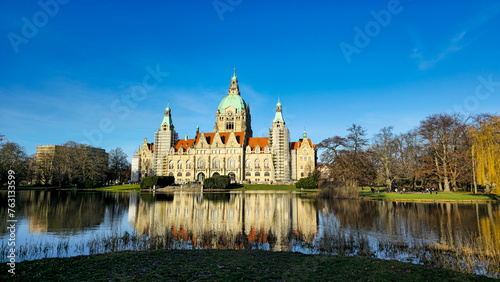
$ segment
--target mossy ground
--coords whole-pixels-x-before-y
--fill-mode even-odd
[[[16,264],[16,274],[12,275],[7,272],[8,266],[4,262],[0,267],[0,281],[109,281],[114,280],[137,281],[149,281],[153,280],[170,281],[187,281],[208,280],[215,281],[258,280],[301,281],[434,281],[485,281],[491,279],[448,270],[393,261],[387,261],[370,258],[323,255],[307,255],[295,253],[239,250],[159,250],[161,251],[127,252],[67,258],[58,258],[24,262]]]
[[[430,193],[412,192],[403,194],[393,193],[395,192],[387,193],[381,193],[361,192],[360,195],[365,198],[372,199],[395,200],[420,201],[427,201],[431,202],[436,201],[436,202],[447,201],[472,202],[476,202],[499,201],[500,197],[496,195],[492,194],[475,194],[466,192],[429,194]]]

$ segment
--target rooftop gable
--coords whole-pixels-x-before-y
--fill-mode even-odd
[[[249,138],[248,142],[248,146],[250,146],[252,151],[255,151],[256,146],[259,146],[263,151],[266,146],[269,146],[269,138],[267,137],[258,137],[256,138]]]

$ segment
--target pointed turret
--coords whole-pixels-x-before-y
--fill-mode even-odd
[[[234,72],[231,80],[234,81],[232,80],[237,80],[237,77],[235,73],[235,69],[234,67]]]
[[[171,114],[171,110],[168,102],[167,108],[165,110],[164,116],[163,120],[161,124],[161,128],[164,129],[164,128],[167,129],[166,127],[173,127],[173,124]]]
[[[276,105],[276,111],[275,116],[273,120],[273,123],[278,123],[276,122],[283,123],[284,125],[285,121],[282,114],[282,106],[278,97],[278,101]]]
[[[278,101],[276,105],[276,111],[275,116],[273,120],[273,126],[270,130],[270,146],[271,152],[273,156],[273,160],[274,176],[276,181],[281,182],[289,181],[290,177],[291,167],[289,145],[289,131],[285,125],[285,121],[282,114],[282,105],[278,96]]]
[[[160,129],[155,134],[155,139],[154,144],[155,148],[153,158],[153,169],[158,176],[166,175],[165,167],[163,165],[163,161],[165,157],[169,154],[171,148],[173,148],[176,140],[176,133],[175,133],[171,115],[171,110],[168,103],[164,113],[164,117],[161,124]]]
[[[235,73],[235,68],[234,71],[233,75],[231,79],[231,83],[228,91],[228,95],[240,95],[238,83],[238,81],[237,77]]]

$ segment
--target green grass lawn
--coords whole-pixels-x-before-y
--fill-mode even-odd
[[[411,200],[434,201],[499,201],[500,197],[496,195],[476,194],[469,193],[465,192],[451,193],[443,193],[433,194],[416,192],[403,194],[398,194],[393,192],[389,193],[381,193],[361,192],[360,195],[365,198],[379,199],[396,200]]]
[[[193,281],[206,280],[215,281],[260,280],[295,281],[448,281],[488,281],[492,279],[434,267],[360,257],[348,257],[328,255],[306,255],[298,253],[239,250],[158,250],[160,251],[127,252],[67,258],[55,258],[17,263],[14,276],[7,272],[9,268],[5,262],[0,265],[0,280],[5,281],[116,281]]]
[[[140,185],[138,184],[126,184],[124,185],[116,185],[97,188],[94,190],[102,190],[117,191],[121,191],[132,190],[136,191],[137,190],[141,190]]]
[[[268,190],[289,191],[305,191],[309,192],[314,191],[318,191],[318,189],[307,189],[301,190],[300,188],[296,188],[295,185],[276,185],[254,184],[249,184],[241,185],[243,184],[239,184],[231,186],[230,185],[230,189],[239,191],[240,190]]]

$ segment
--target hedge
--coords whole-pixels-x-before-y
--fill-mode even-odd
[[[229,186],[230,182],[230,180],[229,176],[223,175],[216,175],[205,179],[203,183],[203,187],[209,189],[225,189]]]
[[[91,188],[95,188],[102,187],[103,185],[102,181],[96,180],[79,180],[77,183],[77,187],[78,189]]]
[[[155,185],[163,187],[168,186],[174,183],[176,179],[172,176],[147,176],[142,180],[140,185],[141,189],[144,189],[153,188]]]

